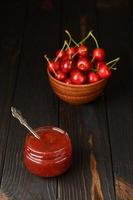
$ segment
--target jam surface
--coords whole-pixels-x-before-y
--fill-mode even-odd
[[[40,136],[40,140],[35,138],[33,135],[29,134],[26,138],[24,149],[24,162],[29,171],[34,174],[39,176],[48,177],[55,176],[59,175],[63,173],[70,167],[72,160],[72,148],[71,141],[67,133],[55,127],[49,128],[42,127],[42,128],[36,130],[37,134]]]
[[[39,152],[50,152],[52,153],[53,151],[57,151],[67,146],[68,144],[68,136],[66,134],[62,133],[61,133],[55,129],[53,130],[54,129],[48,130],[42,130],[44,129],[37,131],[38,135],[40,136],[40,140],[36,139],[35,137],[31,135],[28,137],[27,144],[29,147],[30,148]]]

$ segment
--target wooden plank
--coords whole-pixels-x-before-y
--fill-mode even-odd
[[[133,199],[133,193],[132,188],[130,191],[129,182],[132,186],[133,184],[132,176],[133,172],[133,148],[132,143],[133,137],[132,133],[133,125],[133,92],[133,84],[132,75],[133,71],[132,66],[133,62],[132,57],[132,44],[130,38],[129,30],[131,30],[130,26],[131,24],[129,20],[130,19],[129,12],[129,7],[130,5],[127,1],[127,6],[123,6],[114,8],[103,9],[105,8],[99,8],[98,13],[100,24],[100,32],[103,32],[100,36],[105,48],[107,51],[109,59],[115,57],[120,56],[121,59],[116,72],[114,72],[112,77],[108,84],[108,89],[106,95],[107,103],[107,107],[108,123],[109,129],[112,154],[113,169],[115,178],[117,199]],[[103,19],[106,14],[106,21]],[[112,26],[109,25],[112,24]]]
[[[129,23],[129,29],[128,27],[129,33],[129,37],[130,43],[128,44],[132,50],[133,48],[133,36],[132,38],[133,32],[133,13],[132,15],[133,11],[133,2],[130,0],[129,1],[129,6],[130,4],[129,9],[129,15],[128,19]]]
[[[108,138],[108,131],[106,115],[106,110],[105,105],[104,96],[100,96],[96,101],[89,104],[78,106],[73,106],[60,101],[60,124],[61,128],[67,130],[70,135],[72,139],[73,147],[73,163],[71,169],[67,173],[62,176],[58,178],[58,198],[65,200],[85,200],[94,199],[93,196],[96,199],[102,199],[98,196],[96,196],[98,192],[102,192],[104,199],[115,199],[113,181],[113,176],[112,171],[110,150],[110,146]],[[94,33],[97,35],[99,21],[96,15],[95,1],[83,1],[80,3],[73,1],[70,7],[68,2],[63,4],[63,13],[64,17],[62,22],[64,27],[68,27],[72,28],[72,34],[75,38],[80,39],[80,37],[84,37],[89,30],[94,29]],[[92,180],[95,175],[91,173],[93,163],[91,163],[90,157],[91,153],[90,148],[88,141],[91,135],[93,136],[93,152],[96,158],[97,167],[97,173],[100,177],[101,191],[91,191],[92,184]],[[94,45],[91,40],[87,42],[91,51]],[[68,5],[69,7],[69,15],[68,12]]]
[[[54,50],[57,49],[58,44],[59,30],[59,24],[58,20],[57,7],[53,7],[47,10],[44,5],[35,2],[31,2],[29,12],[29,18],[27,18],[27,25],[24,34],[23,44],[22,45],[23,47],[19,64],[20,65],[18,75],[14,97],[12,103],[16,108],[20,109],[25,117],[29,122],[32,127],[35,128],[44,125],[51,125],[58,126],[58,101],[51,89],[48,80],[46,72],[46,63],[43,58],[43,54],[46,53],[51,56],[55,53]],[[26,130],[15,120],[11,116],[11,122],[8,131],[8,139],[7,148],[3,173],[2,180],[2,189],[7,193],[10,198],[20,200],[24,199],[27,200],[39,199],[48,200],[52,200],[56,199],[56,188],[57,182],[56,178],[45,179],[37,177],[32,175],[28,172],[23,164],[23,147],[26,134],[27,130]]]
[[[61,120],[61,127],[65,129],[69,132],[72,139],[74,153],[73,154],[73,164],[71,170],[65,175],[59,178],[58,187],[58,194],[60,198],[73,199],[91,199],[91,181],[92,179],[90,171],[90,157],[89,159],[90,154],[88,142],[90,135],[94,136],[93,137],[94,143],[94,153],[96,157],[97,165],[98,172],[101,180],[102,189],[105,199],[115,199],[114,196],[112,174],[112,172],[110,156],[109,143],[107,135],[107,131],[106,116],[104,105],[104,100],[101,96],[97,101],[89,105],[75,107],[62,103],[60,116]]]
[[[1,94],[0,99],[0,182],[1,180],[5,157],[5,153],[7,145],[6,144],[8,136],[8,132],[10,120],[9,112],[13,94],[15,89],[15,84],[17,76],[17,74],[18,62],[21,50],[21,45],[22,39],[23,29],[25,25],[25,17],[26,11],[24,5],[25,4],[21,2],[17,4],[17,5],[13,3],[9,6],[8,4],[4,4],[0,3],[0,24],[1,28],[0,35],[0,90]]]

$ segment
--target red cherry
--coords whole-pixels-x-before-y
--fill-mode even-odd
[[[83,45],[81,45],[79,46],[77,51],[78,51],[79,56],[83,56],[84,57],[88,55],[88,50],[87,46]]]
[[[60,62],[58,61],[54,62],[56,61],[49,61],[47,65],[49,72],[52,72],[52,74],[55,70],[55,72],[59,70],[60,68]]]
[[[96,64],[96,69],[98,70],[101,65],[106,64],[104,61],[98,61]]]
[[[67,84],[72,84],[72,82],[70,78],[67,78],[67,80],[66,78],[64,82]]]
[[[61,67],[62,72],[67,73],[69,73],[72,69],[72,61],[70,60],[64,60],[63,62],[62,60]]]
[[[61,59],[62,61],[69,60],[70,59],[69,55],[65,53],[62,57]]]
[[[109,68],[106,64],[102,64],[102,66],[101,64],[98,70],[98,73],[101,78],[109,78],[111,76],[111,72]]]
[[[97,73],[93,72],[89,72],[88,75],[88,81],[89,83],[93,83],[99,81],[101,79],[99,75]]]
[[[65,52],[64,51],[59,49],[58,51],[57,49],[56,56],[58,58],[62,58],[64,56]]]
[[[66,74],[60,70],[56,72],[56,76],[57,80],[62,81],[63,82],[66,78]]]
[[[81,71],[77,70],[73,70],[70,75],[71,81],[73,84],[80,84],[78,85],[83,84],[86,82],[86,77]]]
[[[69,58],[75,54],[77,49],[75,48],[77,47],[69,47],[66,51],[66,55],[70,56],[69,57]]]
[[[99,61],[103,61],[105,57],[105,50],[101,48],[95,48],[93,51],[92,55],[94,59]]]
[[[79,58],[77,62],[77,68],[82,71],[88,71],[90,69],[91,65],[90,61],[86,58],[82,58],[84,57],[80,58]]]

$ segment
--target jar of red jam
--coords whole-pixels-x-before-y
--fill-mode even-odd
[[[58,128],[49,126],[44,126],[46,127],[42,127],[35,130],[36,132],[40,137],[40,139],[38,139],[31,134],[27,134],[24,147],[24,163],[28,170],[32,173],[38,176],[45,177],[50,177],[57,176],[63,173],[67,170],[68,170],[71,164],[72,160],[72,147],[70,138],[68,135],[68,133]]]

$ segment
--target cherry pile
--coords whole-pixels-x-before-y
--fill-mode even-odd
[[[105,61],[106,53],[104,49],[99,47],[99,45],[95,37],[92,33],[92,31],[90,31],[86,37],[81,41],[78,43],[71,37],[70,33],[66,30],[65,32],[69,37],[69,41],[65,40],[62,49],[57,50],[55,59],[49,59],[46,54],[44,56],[48,62],[47,65],[48,70],[51,75],[58,80],[67,84],[77,84],[77,85],[94,83],[95,82],[99,81],[101,79],[107,79],[111,76],[112,72],[112,70],[116,70],[116,67],[114,67],[118,61],[119,57],[115,59],[108,62]],[[93,38],[94,41],[96,45],[96,49],[95,47],[90,53],[88,46],[83,43],[90,37]]]

